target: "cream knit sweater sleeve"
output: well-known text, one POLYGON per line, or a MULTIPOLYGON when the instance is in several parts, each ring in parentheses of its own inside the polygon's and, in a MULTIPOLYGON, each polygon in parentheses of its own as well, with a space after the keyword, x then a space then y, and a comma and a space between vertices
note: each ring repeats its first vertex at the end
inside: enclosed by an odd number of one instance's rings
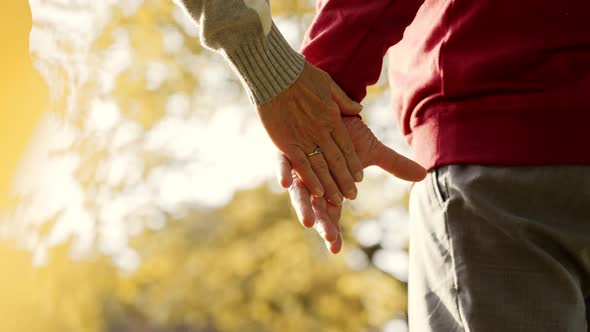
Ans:
POLYGON ((272 99, 290 86, 299 76, 305 64, 305 58, 290 47, 272 21, 268 0, 174 0, 186 9, 192 18, 200 27, 201 41, 204 46, 219 52, 227 59, 239 76, 247 89, 253 103, 260 105, 272 99))

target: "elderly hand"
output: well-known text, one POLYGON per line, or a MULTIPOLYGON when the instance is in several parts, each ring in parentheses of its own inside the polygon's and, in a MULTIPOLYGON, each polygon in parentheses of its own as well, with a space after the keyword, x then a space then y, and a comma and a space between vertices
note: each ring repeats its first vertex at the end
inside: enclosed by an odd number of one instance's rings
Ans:
POLYGON ((350 99, 332 80, 328 74, 306 62, 303 73, 292 86, 269 102, 259 107, 258 114, 268 134, 281 153, 289 159, 292 168, 312 194, 318 197, 326 197, 331 204, 340 205, 344 198, 356 199, 357 191, 355 183, 362 180, 362 167, 349 134, 341 120, 341 114, 357 115, 363 107, 350 99), (322 152, 310 156, 318 147, 322 152))
MULTIPOLYGON (((289 160, 283 155, 279 155, 279 167, 278 178, 282 186, 289 189, 292 204, 302 225, 306 227, 314 227, 324 240, 329 250, 335 254, 340 251, 342 244, 340 233, 339 221, 342 207, 328 203, 324 197, 312 197, 302 181, 293 173, 289 160)), ((413 161, 397 153, 380 142, 362 120, 357 117, 346 117, 341 120, 350 134, 356 151, 360 159, 363 168, 373 165, 377 166, 397 177, 409 181, 420 181, 426 177, 426 170, 413 161)))

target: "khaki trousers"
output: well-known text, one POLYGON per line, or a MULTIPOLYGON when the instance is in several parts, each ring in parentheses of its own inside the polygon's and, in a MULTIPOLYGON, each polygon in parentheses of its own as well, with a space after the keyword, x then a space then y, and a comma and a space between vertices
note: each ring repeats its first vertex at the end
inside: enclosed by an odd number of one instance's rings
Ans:
POLYGON ((590 286, 590 166, 570 165, 512 167, 472 165, 448 165, 430 171, 425 180, 413 186, 410 197, 410 224, 409 320, 410 332, 584 332, 588 331, 590 286))

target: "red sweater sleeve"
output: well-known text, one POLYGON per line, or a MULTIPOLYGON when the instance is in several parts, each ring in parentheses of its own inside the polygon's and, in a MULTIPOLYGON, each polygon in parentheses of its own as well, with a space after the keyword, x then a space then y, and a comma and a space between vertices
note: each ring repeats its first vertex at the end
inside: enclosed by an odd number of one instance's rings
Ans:
POLYGON ((308 61, 330 74, 336 83, 353 99, 359 102, 366 96, 366 87, 375 84, 379 77, 382 68, 383 58, 389 47, 401 40, 405 27, 410 24, 423 0, 318 0, 318 13, 305 37, 301 51, 308 61))

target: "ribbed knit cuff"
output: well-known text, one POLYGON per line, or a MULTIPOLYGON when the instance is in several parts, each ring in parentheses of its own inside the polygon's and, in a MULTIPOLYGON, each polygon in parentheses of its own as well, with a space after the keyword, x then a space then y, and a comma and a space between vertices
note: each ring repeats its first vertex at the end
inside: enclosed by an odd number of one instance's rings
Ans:
POLYGON ((304 57, 291 48, 280 32, 277 27, 273 24, 271 31, 266 37, 249 42, 242 45, 238 48, 233 50, 225 51, 226 56, 232 64, 246 86, 252 103, 259 105, 266 103, 289 87, 298 78, 302 71, 306 61, 304 57))

